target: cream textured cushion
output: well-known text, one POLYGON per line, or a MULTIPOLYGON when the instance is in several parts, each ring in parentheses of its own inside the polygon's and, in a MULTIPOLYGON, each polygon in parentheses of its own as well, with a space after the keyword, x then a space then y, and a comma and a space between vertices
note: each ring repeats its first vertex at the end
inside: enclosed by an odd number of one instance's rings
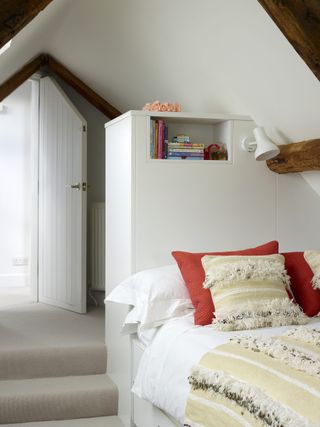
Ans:
POLYGON ((305 251, 304 253, 304 257, 306 261, 309 265, 314 275, 313 279, 312 280, 312 284, 314 289, 320 289, 320 251, 305 251))
POLYGON ((286 272, 284 265, 284 257, 279 254, 263 256, 203 256, 202 263, 206 275, 204 287, 210 289, 215 308, 215 318, 212 325, 215 329, 228 331, 233 330, 243 330, 266 327, 308 323, 308 319, 296 304, 290 301, 287 293, 290 283, 290 279, 286 272))

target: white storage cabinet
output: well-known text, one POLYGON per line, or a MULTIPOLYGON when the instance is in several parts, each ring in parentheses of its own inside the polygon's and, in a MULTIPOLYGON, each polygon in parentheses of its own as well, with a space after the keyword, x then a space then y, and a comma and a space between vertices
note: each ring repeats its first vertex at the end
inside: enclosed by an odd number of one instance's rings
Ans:
MULTIPOLYGON (((107 123, 106 128, 106 293, 110 292, 121 281, 137 271, 174 263, 171 250, 206 251, 238 249, 257 245, 276 237, 275 207, 276 193, 276 179, 263 162, 256 162, 253 155, 241 150, 240 141, 251 134, 255 124, 249 117, 182 113, 161 113, 138 111, 131 111, 107 123), (162 118, 169 126, 169 139, 177 133, 189 134, 192 141, 207 145, 222 142, 228 150, 228 161, 214 161, 164 160, 150 159, 150 120, 162 118)), ((134 403, 130 391, 133 376, 132 344, 129 336, 121 335, 121 327, 128 308, 109 302, 106 307, 106 337, 108 349, 108 372, 119 387, 119 414, 128 427, 138 416, 134 411, 134 403)), ((167 427, 162 421, 155 425, 162 427, 167 427)))

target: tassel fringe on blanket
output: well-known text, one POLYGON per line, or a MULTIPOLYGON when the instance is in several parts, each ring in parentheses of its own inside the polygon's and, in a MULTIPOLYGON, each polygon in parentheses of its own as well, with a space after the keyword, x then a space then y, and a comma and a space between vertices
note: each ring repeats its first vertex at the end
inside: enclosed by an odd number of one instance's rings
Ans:
POLYGON ((315 427, 315 426, 288 408, 270 398, 258 388, 237 380, 225 373, 217 371, 215 372, 205 368, 197 366, 192 369, 189 379, 190 384, 193 390, 199 389, 209 392, 214 399, 216 394, 220 394, 248 411, 255 418, 262 421, 265 425, 273 427, 315 427))
POLYGON ((232 338, 230 341, 250 350, 263 353, 273 358, 281 360, 287 365, 298 370, 320 377, 320 354, 310 351, 305 350, 300 347, 281 338, 258 338, 250 336, 241 336, 243 337, 232 338))
POLYGON ((320 348, 320 330, 308 328, 300 327, 287 332, 284 336, 287 336, 292 338, 303 343, 309 343, 315 346, 320 348))
POLYGON ((274 337, 256 337, 249 335, 243 335, 231 338, 228 342, 217 347, 205 354, 196 366, 191 369, 189 380, 191 389, 186 408, 185 426, 192 427, 225 427, 230 424, 241 427, 260 427, 264 426, 275 427, 320 427, 320 331, 314 328, 304 327, 299 327, 280 336, 274 337))

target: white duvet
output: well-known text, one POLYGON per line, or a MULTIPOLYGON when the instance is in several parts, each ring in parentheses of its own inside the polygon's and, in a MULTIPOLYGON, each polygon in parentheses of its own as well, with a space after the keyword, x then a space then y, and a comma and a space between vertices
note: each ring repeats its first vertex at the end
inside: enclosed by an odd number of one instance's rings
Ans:
MULTIPOLYGON (((224 343, 232 336, 246 333, 256 336, 276 336, 296 326, 288 326, 273 328, 268 328, 237 332, 216 332, 209 326, 195 326, 193 322, 193 314, 184 317, 173 319, 161 327, 155 335, 152 341, 146 349, 141 360, 133 387, 133 392, 140 397, 149 401, 169 414, 183 425, 185 408, 189 390, 188 377, 191 367, 199 361, 202 355, 212 348, 224 343)), ((308 326, 320 328, 320 318, 313 318, 308 326)))

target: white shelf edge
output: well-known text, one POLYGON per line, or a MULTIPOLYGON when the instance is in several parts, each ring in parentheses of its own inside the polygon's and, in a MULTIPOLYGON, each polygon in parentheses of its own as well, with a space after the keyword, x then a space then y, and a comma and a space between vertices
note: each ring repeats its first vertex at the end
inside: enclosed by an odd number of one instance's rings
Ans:
POLYGON ((245 115, 222 114, 204 113, 197 113, 179 112, 181 113, 173 112, 167 112, 147 111, 139 110, 131 110, 118 117, 105 123, 105 128, 127 117, 134 116, 140 116, 155 117, 171 119, 178 119, 194 121, 213 121, 215 120, 220 121, 235 120, 248 121, 252 121, 252 117, 245 115))
POLYGON ((217 164, 232 165, 234 161, 230 160, 177 160, 159 159, 155 159, 147 158, 146 160, 147 162, 156 163, 162 163, 171 164, 169 163, 178 164, 176 163, 185 164, 202 164, 200 165, 209 164, 217 164))

